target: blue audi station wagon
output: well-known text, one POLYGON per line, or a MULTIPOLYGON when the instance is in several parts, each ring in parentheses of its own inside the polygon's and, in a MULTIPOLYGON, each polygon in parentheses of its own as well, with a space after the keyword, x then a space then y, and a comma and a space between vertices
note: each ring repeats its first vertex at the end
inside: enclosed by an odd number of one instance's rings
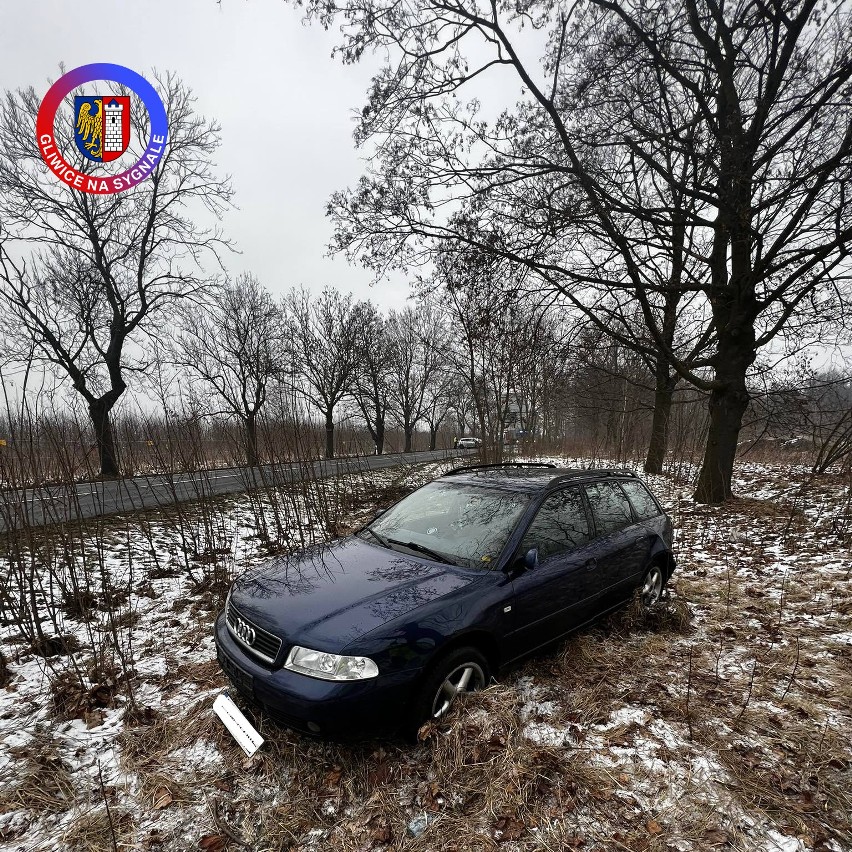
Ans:
POLYGON ((214 627, 218 658, 226 674, 246 700, 282 724, 315 736, 357 736, 416 731, 423 722, 444 715, 459 694, 482 688, 503 669, 631 600, 638 588, 644 606, 656 604, 674 570, 671 521, 644 483, 631 473, 616 470, 562 469, 549 464, 512 464, 460 467, 408 495, 353 535, 270 562, 236 579, 214 627))

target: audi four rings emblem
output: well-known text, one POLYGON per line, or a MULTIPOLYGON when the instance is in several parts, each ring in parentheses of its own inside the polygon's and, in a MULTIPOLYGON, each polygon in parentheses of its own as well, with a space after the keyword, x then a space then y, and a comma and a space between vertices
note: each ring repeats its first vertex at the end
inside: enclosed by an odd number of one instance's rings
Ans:
POLYGON ((248 645, 253 645, 256 638, 256 632, 250 625, 240 618, 236 618, 235 621, 234 632, 248 645))

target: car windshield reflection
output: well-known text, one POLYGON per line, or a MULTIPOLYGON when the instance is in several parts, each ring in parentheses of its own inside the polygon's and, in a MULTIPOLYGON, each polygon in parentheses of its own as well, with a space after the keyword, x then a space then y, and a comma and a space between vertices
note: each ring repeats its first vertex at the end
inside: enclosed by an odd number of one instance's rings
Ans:
POLYGON ((418 490, 384 513, 359 534, 364 539, 394 549, 407 550, 455 565, 488 570, 497 559, 528 503, 529 496, 495 489, 442 482, 434 482, 418 490))

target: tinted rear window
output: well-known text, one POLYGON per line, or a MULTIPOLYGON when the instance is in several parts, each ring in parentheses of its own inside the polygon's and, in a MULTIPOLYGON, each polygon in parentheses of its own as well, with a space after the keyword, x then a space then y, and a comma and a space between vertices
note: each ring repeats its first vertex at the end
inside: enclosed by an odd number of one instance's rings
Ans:
POLYGON ((628 497, 638 518, 643 520, 658 516, 661 512, 656 502, 650 494, 644 484, 638 481, 623 481, 621 485, 628 497))
POLYGON ((586 485, 586 491, 594 516, 598 535, 606 535, 634 523, 629 502, 617 483, 611 482, 602 482, 586 485))

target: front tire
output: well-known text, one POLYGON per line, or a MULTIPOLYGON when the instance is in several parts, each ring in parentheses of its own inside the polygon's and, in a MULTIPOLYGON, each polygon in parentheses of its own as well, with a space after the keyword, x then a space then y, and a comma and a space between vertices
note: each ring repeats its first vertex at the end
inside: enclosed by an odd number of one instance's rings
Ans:
POLYGON ((488 662, 482 653, 473 647, 461 647, 452 651, 439 661, 426 676, 421 685, 412 705, 408 727, 408 733, 416 737, 418 730, 426 721, 439 719, 446 714, 460 695, 483 689, 488 684, 490 677, 488 662))

